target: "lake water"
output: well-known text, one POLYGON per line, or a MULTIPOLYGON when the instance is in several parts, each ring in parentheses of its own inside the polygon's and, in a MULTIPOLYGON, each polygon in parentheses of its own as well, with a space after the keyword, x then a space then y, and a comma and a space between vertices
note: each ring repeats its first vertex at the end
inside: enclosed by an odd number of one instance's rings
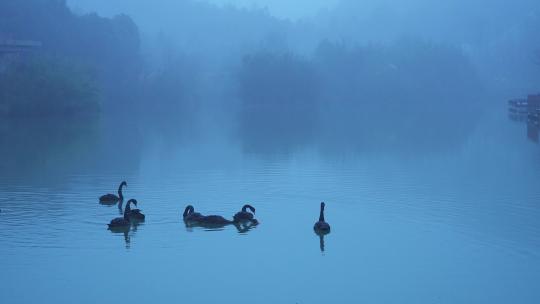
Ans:
POLYGON ((461 146, 436 152, 420 151, 400 155, 399 149, 357 154, 336 148, 307 147, 284 153, 246 152, 239 141, 227 136, 196 134, 171 135, 109 121, 90 128, 56 128, 37 123, 30 127, 14 123, 2 125, 0 189, 0 303, 164 303, 234 303, 540 303, 540 257, 540 147, 526 140, 524 126, 510 122, 501 115, 491 115, 461 146), (180 217, 188 202, 203 214, 220 214, 230 218, 246 201, 255 206, 260 225, 248 231, 239 232, 233 225, 217 231, 186 227, 180 217), (108 231, 106 224, 120 212, 117 206, 100 205, 97 198, 104 193, 115 193, 121 180, 127 180, 126 198, 136 198, 148 219, 125 234, 108 231), (313 231, 321 200, 326 202, 326 218, 333 231, 322 240, 313 231))

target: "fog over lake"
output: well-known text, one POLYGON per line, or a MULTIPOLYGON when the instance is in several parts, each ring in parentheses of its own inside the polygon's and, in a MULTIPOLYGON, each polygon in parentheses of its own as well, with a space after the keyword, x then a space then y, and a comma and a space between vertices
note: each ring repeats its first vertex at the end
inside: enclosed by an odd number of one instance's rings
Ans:
POLYGON ((536 1, 408 1, 256 1, 0 0, 0 269, 0 303, 180 302, 185 303, 538 303, 540 298, 540 177, 540 34, 540 4, 536 1), (188 204, 204 215, 223 215, 226 224, 209 223, 207 217, 186 218, 182 215, 188 204), (255 207, 255 221, 240 221, 234 216, 246 203, 255 207), (103 194, 117 194, 120 182, 126 181, 121 202, 99 200, 103 194), (331 232, 315 229, 324 202, 324 219, 331 227, 331 232), (144 221, 136 220, 128 205, 146 214, 144 221), (107 228, 116 217, 125 226, 107 228))

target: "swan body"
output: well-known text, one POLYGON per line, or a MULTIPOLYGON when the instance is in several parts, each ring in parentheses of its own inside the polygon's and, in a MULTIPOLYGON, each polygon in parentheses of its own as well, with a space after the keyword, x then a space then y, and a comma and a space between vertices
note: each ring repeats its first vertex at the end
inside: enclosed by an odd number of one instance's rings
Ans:
POLYGON ((235 223, 232 221, 228 220, 221 216, 217 215, 209 215, 207 216, 203 216, 198 219, 198 222, 212 225, 223 225, 235 223))
POLYGON ((194 208, 192 205, 188 205, 185 209, 183 215, 183 217, 184 221, 191 222, 195 222, 199 220, 202 216, 201 213, 196 212, 195 213, 194 208))
POLYGON ((140 209, 131 209, 130 204, 131 203, 133 203, 136 207, 137 205, 138 201, 134 199, 130 199, 127 204, 125 214, 126 212, 130 219, 140 220, 144 220, 145 219, 145 215, 142 213, 140 209))
POLYGON ((99 201, 102 203, 115 203, 119 201, 120 199, 117 195, 111 194, 105 194, 99 198, 99 201))
POLYGON ((255 208, 248 204, 247 204, 242 207, 241 211, 236 213, 233 217, 233 218, 235 222, 248 221, 252 221, 254 218, 255 208), (247 209, 250 209, 251 212, 248 212, 247 209))
POLYGON ((130 204, 133 203, 136 205, 137 201, 133 199, 130 199, 127 203, 124 212, 123 217, 114 218, 108 225, 109 229, 128 228, 130 227, 131 223, 130 217, 130 213, 131 209, 130 204))
POLYGON ((317 222, 316 224, 315 222, 314 228, 316 231, 323 232, 330 232, 330 225, 328 223, 324 222, 317 222))
POLYGON ((315 232, 325 234, 330 232, 330 226, 326 221, 325 223, 324 214, 325 203, 323 202, 321 202, 320 209, 320 216, 318 221, 314 224, 314 228, 315 232))
POLYGON ((108 225, 109 229, 118 228, 123 228, 128 227, 130 226, 130 222, 129 217, 125 216, 121 217, 119 217, 112 220, 110 222, 108 225))
POLYGON ((200 217, 195 220, 190 221, 186 221, 186 227, 200 227, 208 229, 219 229, 231 224, 237 225, 239 224, 235 222, 218 215, 210 215, 206 216, 202 215, 200 217))
POLYGON ((236 222, 227 219, 221 216, 217 215, 210 215, 206 216, 196 212, 194 212, 194 206, 188 205, 185 209, 183 214, 183 218, 186 226, 191 227, 216 228, 220 228, 230 224, 236 224, 236 222))
POLYGON ((143 220, 145 219, 145 215, 143 213, 142 214, 140 209, 133 209, 130 213, 130 217, 139 220, 143 220))
POLYGON ((105 204, 109 203, 112 204, 123 200, 123 195, 122 190, 125 185, 127 188, 127 184, 125 181, 121 181, 123 182, 119 185, 118 192, 118 196, 113 194, 106 194, 100 197, 99 199, 100 203, 105 203, 105 204))

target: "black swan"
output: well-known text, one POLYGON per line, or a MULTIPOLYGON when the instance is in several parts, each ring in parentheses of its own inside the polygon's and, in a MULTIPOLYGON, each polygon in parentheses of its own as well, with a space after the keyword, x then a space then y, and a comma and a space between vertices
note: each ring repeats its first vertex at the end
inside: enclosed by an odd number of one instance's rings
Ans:
POLYGON ((228 225, 239 225, 235 221, 228 220, 221 216, 217 215, 212 215, 206 216, 202 215, 195 219, 190 220, 186 220, 185 223, 186 227, 200 227, 208 229, 217 229, 222 228, 228 225))
POLYGON ((129 200, 126 205, 124 212, 123 217, 114 218, 108 225, 109 229, 128 228, 129 228, 131 224, 130 219, 129 213, 130 207, 130 203, 134 200, 129 200))
MULTIPOLYGON (((213 229, 217 228, 221 228, 228 225, 235 225, 239 230, 239 231, 247 228, 249 229, 259 224, 256 219, 235 220, 229 220, 219 215, 210 215, 206 216, 196 212, 194 212, 194 206, 188 205, 185 209, 183 215, 184 221, 187 227, 199 227, 213 229), (247 223, 251 224, 248 226, 244 225, 247 223), (241 223, 245 226, 240 225, 241 223)), ((244 208, 248 208, 255 211, 253 207, 249 206, 244 208)))
POLYGON ((185 221, 192 222, 197 220, 203 216, 199 213, 194 211, 194 207, 192 205, 188 205, 185 209, 183 215, 184 222, 185 221))
POLYGON ((137 205, 137 200, 133 199, 130 199, 127 203, 126 207, 126 211, 125 211, 131 219, 140 220, 142 220, 141 221, 145 219, 145 215, 143 213, 142 214, 140 209, 131 209, 130 204, 131 203, 133 203, 136 207, 137 205))
POLYGON ((99 198, 100 203, 115 203, 123 200, 123 195, 122 190, 125 185, 127 188, 127 183, 124 181, 123 180, 118 189, 118 196, 117 196, 113 194, 108 194, 104 195, 99 198))
POLYGON ((217 215, 209 215, 207 216, 201 216, 198 220, 198 222, 202 224, 215 225, 225 225, 232 224, 235 222, 230 220, 224 218, 224 217, 217 215))
POLYGON ((222 225, 231 224, 235 222, 233 221, 228 220, 221 216, 217 215, 211 215, 205 216, 199 213, 194 212, 194 207, 190 205, 188 205, 185 209, 183 215, 184 220, 190 222, 203 223, 219 225, 222 225))
POLYGON ((252 221, 254 218, 255 208, 248 204, 247 204, 242 207, 241 211, 236 213, 233 217, 233 218, 235 222, 246 221, 252 221), (247 209, 250 209, 251 212, 248 212, 247 209))
POLYGON ((330 232, 330 225, 324 221, 324 211, 325 203, 323 202, 321 202, 320 208, 320 212, 319 221, 316 222, 314 226, 314 228, 315 232, 325 234, 330 232))
POLYGON ((194 212, 194 206, 188 205, 185 209, 183 215, 184 221, 187 227, 192 227, 215 228, 220 228, 230 224, 235 224, 236 222, 227 219, 221 216, 217 215, 210 215, 206 216, 196 212, 194 212))

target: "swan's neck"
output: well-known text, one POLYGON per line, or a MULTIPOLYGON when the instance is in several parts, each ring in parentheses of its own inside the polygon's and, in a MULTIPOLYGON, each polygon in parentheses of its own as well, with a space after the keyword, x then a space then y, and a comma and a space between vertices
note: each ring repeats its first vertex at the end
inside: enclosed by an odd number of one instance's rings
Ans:
POLYGON ((324 222, 325 221, 324 218, 324 209, 322 206, 320 210, 320 215, 319 220, 320 222, 324 222))
POLYGON ((130 203, 128 202, 125 208, 123 216, 125 220, 129 221, 130 219, 130 218, 129 214, 131 209, 130 208, 130 203))
POLYGON ((121 184, 118 189, 118 195, 121 200, 123 199, 123 194, 122 192, 123 184, 121 184))
POLYGON ((128 202, 126 205, 124 212, 124 216, 126 216, 131 210, 131 206, 130 208, 131 202, 128 202))
POLYGON ((253 207, 249 205, 245 205, 243 206, 241 211, 243 212, 247 212, 248 207, 252 213, 253 211, 253 207))
POLYGON ((191 213, 191 211, 190 213, 191 209, 189 206, 185 208, 183 215, 183 217, 185 217, 191 213))

